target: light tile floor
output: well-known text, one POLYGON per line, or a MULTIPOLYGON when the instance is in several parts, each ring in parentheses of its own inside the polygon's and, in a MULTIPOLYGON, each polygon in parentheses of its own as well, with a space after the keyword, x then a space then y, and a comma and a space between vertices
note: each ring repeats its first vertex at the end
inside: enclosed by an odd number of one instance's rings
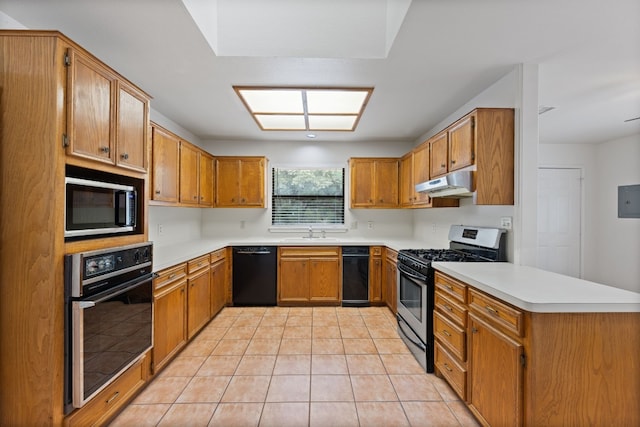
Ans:
POLYGON ((443 380, 424 372, 397 334, 395 316, 385 307, 352 308, 334 307, 295 308, 277 307, 227 307, 215 317, 201 332, 112 423, 110 427, 131 426, 261 426, 320 426, 479 426, 464 404, 443 380))

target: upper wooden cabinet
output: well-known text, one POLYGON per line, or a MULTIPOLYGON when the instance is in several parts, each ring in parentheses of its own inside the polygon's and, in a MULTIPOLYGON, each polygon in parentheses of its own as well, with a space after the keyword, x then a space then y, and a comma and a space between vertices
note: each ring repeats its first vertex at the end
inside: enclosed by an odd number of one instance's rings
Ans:
POLYGON ((179 177, 180 155, 180 142, 177 136, 152 123, 152 184, 151 199, 155 201, 174 203, 178 203, 179 199, 179 177))
POLYGON ((109 68, 85 52, 72 47, 67 50, 65 62, 69 69, 67 76, 68 95, 67 154, 145 173, 147 169, 147 136, 149 121, 149 97, 119 76, 109 68))
POLYGON ((180 145, 180 203, 185 204, 198 205, 199 201, 199 149, 187 142, 181 140, 180 145))
POLYGON ((265 207, 265 165, 266 159, 263 157, 215 157, 215 207, 244 207, 261 208, 265 207))
POLYGON ((475 159, 475 126, 476 114, 472 113, 458 121, 447 130, 448 138, 448 151, 449 157, 448 161, 449 167, 449 171, 457 170, 473 164, 475 159))
POLYGON ((419 193, 415 191, 415 184, 428 180, 429 168, 429 144, 425 142, 401 158, 400 179, 401 206, 405 208, 455 207, 459 207, 459 201, 456 199, 438 198, 430 198, 426 193, 419 193))
POLYGON ((399 205, 399 159, 395 158, 350 158, 351 184, 351 208, 397 208, 399 205))
POLYGON ((214 203, 214 181, 215 177, 214 168, 215 166, 214 161, 214 157, 204 151, 200 151, 198 156, 199 160, 199 204, 202 206, 212 207, 214 203))
POLYGON ((448 134, 446 131, 441 133, 428 140, 430 156, 430 169, 429 178, 432 179, 446 174, 448 170, 448 134))

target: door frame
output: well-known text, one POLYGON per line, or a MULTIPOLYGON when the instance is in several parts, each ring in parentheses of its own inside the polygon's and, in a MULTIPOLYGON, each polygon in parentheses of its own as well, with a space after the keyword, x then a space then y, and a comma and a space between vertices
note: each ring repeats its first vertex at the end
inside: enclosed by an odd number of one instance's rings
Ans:
MULTIPOLYGON (((564 165, 547 164, 543 165, 538 165, 536 182, 538 191, 538 198, 539 196, 539 173, 541 169, 549 169, 578 170, 580 173, 580 209, 579 207, 580 223, 579 250, 579 277, 581 280, 584 276, 584 262, 585 252, 584 248, 585 218, 585 204, 584 167, 579 165, 564 165)), ((536 237, 538 232, 536 222, 536 237)), ((536 209, 538 209, 537 199, 536 201, 536 209)), ((537 250, 538 244, 536 244, 536 252, 537 250)))

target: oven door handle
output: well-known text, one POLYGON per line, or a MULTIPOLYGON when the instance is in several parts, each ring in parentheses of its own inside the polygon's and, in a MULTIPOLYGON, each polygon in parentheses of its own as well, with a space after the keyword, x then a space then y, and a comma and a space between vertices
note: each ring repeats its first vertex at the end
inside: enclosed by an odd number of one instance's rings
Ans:
POLYGON ((402 274, 404 274, 410 277, 421 281, 426 282, 426 276, 413 273, 407 270, 402 264, 398 264, 398 270, 402 272, 402 274))
POLYGON ((93 307, 97 304, 96 303, 95 301, 78 301, 77 303, 77 307, 80 309, 84 309, 93 307))
POLYGON ((412 335, 414 336, 416 335, 401 317, 398 317, 398 326, 402 331, 404 336, 413 344, 419 348, 424 351, 426 350, 426 347, 424 343, 420 342, 420 340, 415 341, 417 340, 412 339, 412 335), (406 330, 409 329, 409 331, 406 330))
POLYGON ((157 277, 157 273, 150 273, 146 275, 132 280, 124 283, 115 288, 103 292, 95 295, 91 298, 83 299, 77 299, 82 303, 92 303, 92 305, 82 306, 82 305, 78 308, 88 308, 96 305, 96 304, 104 301, 126 292, 139 286, 157 277))

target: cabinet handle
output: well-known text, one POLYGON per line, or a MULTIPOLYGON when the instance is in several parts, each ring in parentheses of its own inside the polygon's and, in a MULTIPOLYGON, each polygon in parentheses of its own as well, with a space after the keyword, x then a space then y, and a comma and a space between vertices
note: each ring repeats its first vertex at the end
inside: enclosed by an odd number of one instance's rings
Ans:
POLYGON ((159 194, 162 192, 160 190, 156 190, 155 193, 155 194, 159 194))
POLYGON ((444 365, 445 369, 450 372, 452 372, 452 370, 449 365, 445 362, 444 365))
POLYGON ((176 277, 176 273, 172 273, 174 274, 170 274, 168 277, 169 280, 174 278, 176 277))
POLYGON ((451 164, 455 164, 457 162, 455 160, 451 160, 451 164))
POLYGON ((450 290, 453 291, 453 287, 450 285, 446 284, 445 287, 450 290))
POLYGON ((123 153, 121 156, 122 159, 127 160, 129 157, 130 156, 126 153, 123 153))
POLYGON ((243 203, 245 203, 246 199, 245 201, 245 198, 242 198, 241 201, 243 203))
POLYGON ((473 332, 471 333, 475 333, 474 334, 478 332, 478 329, 476 327, 472 327, 471 331, 473 332))
POLYGON ((115 392, 110 398, 106 400, 106 403, 109 404, 119 396, 119 392, 115 392))
POLYGON ((452 336, 451 333, 450 333, 446 330, 442 330, 442 333, 447 336, 450 337, 452 336))
POLYGON ((110 149, 108 148, 110 147, 104 146, 100 148, 100 151, 104 153, 109 153, 110 149))
POLYGON ((193 196, 193 199, 196 200, 198 199, 198 196, 193 196))
POLYGON ((443 307, 447 310, 451 312, 453 311, 452 307, 446 304, 444 304, 443 307))
POLYGON ((233 198, 232 197, 231 202, 235 202, 235 198, 233 198))
POLYGON ((485 308, 487 311, 497 316, 498 314, 498 310, 488 305, 486 305, 485 308))
POLYGON ((441 168, 445 168, 447 166, 445 164, 441 164, 441 168))

